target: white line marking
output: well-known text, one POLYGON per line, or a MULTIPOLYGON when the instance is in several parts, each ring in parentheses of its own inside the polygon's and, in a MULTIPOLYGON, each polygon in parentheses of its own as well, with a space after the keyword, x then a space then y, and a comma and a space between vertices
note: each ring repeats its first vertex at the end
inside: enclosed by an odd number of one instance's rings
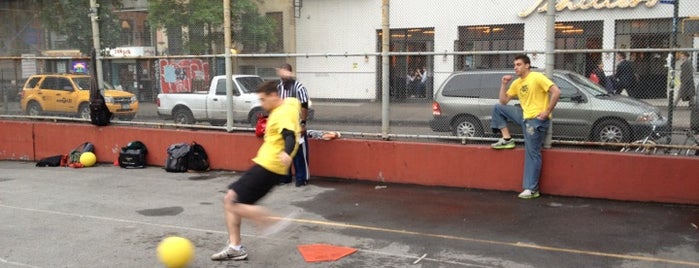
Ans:
POLYGON ((23 267, 38 268, 42 268, 40 267, 27 264, 10 261, 6 260, 2 258, 0 258, 0 263, 10 264, 11 265, 23 267))
MULTIPOLYGON (((152 226, 163 228, 169 228, 200 232, 222 234, 229 234, 225 231, 220 231, 174 225, 153 223, 131 220, 108 217, 87 215, 39 209, 19 207, 0 204, 0 207, 11 209, 33 212, 81 218, 117 222, 121 223, 136 224, 152 226)), ((358 251, 379 255, 392 256, 407 259, 414 259, 416 256, 410 256, 390 253, 367 250, 362 249, 358 249, 358 251)), ((424 260, 433 262, 476 267, 485 267, 483 266, 475 266, 471 264, 426 258, 424 260)), ((241 234, 241 236, 261 238, 259 236, 253 235, 241 234)), ((28 266, 26 267, 38 268, 42 267, 28 266)))

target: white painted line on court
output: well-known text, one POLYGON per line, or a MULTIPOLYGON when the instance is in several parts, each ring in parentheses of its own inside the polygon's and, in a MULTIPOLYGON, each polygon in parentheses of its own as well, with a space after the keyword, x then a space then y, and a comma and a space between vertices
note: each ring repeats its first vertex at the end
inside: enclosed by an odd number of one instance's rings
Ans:
MULTIPOLYGON (((227 235, 228 233, 224 231, 220 231, 174 225, 153 223, 140 221, 122 219, 110 217, 87 215, 47 210, 30 208, 12 206, 0 204, 0 207, 5 208, 25 211, 57 215, 64 216, 115 222, 121 223, 136 224, 152 226, 163 228, 179 229, 183 230, 199 232, 223 234, 227 235)), ((360 249, 358 251, 372 254, 390 256, 398 257, 410 260, 417 258, 413 256, 396 254, 360 249)), ((433 262, 459 265, 466 266, 474 266, 470 264, 427 258, 423 260, 428 260, 433 262)), ((261 238, 259 236, 242 234, 241 234, 241 236, 261 238)), ((298 222, 296 219, 290 219, 289 220, 298 222)), ((30 268, 35 266, 26 266, 30 268)), ((34 268, 40 268, 39 266, 34 268)))
POLYGON ((480 239, 447 235, 424 233, 412 231, 392 229, 380 227, 365 226, 352 224, 324 221, 300 219, 290 219, 299 223, 320 225, 347 228, 366 230, 417 236, 463 241, 476 243, 497 245, 520 248, 525 248, 555 252, 561 252, 573 254, 605 257, 629 260, 675 264, 699 267, 699 262, 658 258, 651 257, 612 253, 574 249, 544 246, 519 242, 505 242, 492 240, 480 239))
MULTIPOLYGON (((504 246, 520 248, 525 248, 555 252, 561 252, 573 254, 605 257, 641 261, 663 263, 675 264, 699 267, 699 262, 658 258, 633 255, 611 253, 544 246, 518 242, 507 242, 437 234, 426 233, 404 230, 399 230, 380 227, 376 227, 334 222, 326 221, 302 219, 287 219, 295 222, 316 225, 366 230, 416 236, 428 237, 469 242, 504 246)), ((173 225, 153 223, 100 216, 85 215, 74 213, 70 213, 38 209, 11 206, 0 204, 1 207, 12 209, 66 216, 118 222, 124 223, 148 225, 157 227, 178 229, 201 232, 224 234, 228 232, 173 225)), ((409 259, 415 259, 415 256, 403 256, 409 259)), ((279 220, 284 219, 277 217, 270 217, 279 220)), ((240 234, 246 236, 257 237, 252 235, 248 235, 240 234)), ((374 251, 361 250, 365 252, 372 252, 374 251)), ((438 262, 445 262, 441 260, 435 260, 438 262)))
POLYGON ((22 263, 15 262, 3 259, 4 258, 0 258, 0 263, 2 263, 17 266, 23 267, 38 268, 42 268, 40 267, 31 265, 22 263))

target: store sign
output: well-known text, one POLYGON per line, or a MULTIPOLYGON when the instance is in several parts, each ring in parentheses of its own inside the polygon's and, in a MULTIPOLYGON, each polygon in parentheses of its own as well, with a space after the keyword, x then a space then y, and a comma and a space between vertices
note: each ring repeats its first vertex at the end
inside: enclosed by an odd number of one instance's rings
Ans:
MULTIPOLYGON (((659 0, 557 0, 556 9, 559 12, 567 9, 571 11, 593 9, 597 10, 604 9, 624 9, 633 8, 643 3, 647 7, 653 7, 658 4, 659 0)), ((528 16, 535 12, 544 13, 546 12, 548 5, 547 0, 536 0, 536 4, 518 14, 523 18, 528 16)))
POLYGON ((155 48, 153 47, 119 47, 115 48, 110 51, 111 56, 116 57, 136 57, 151 56, 155 56, 155 48))

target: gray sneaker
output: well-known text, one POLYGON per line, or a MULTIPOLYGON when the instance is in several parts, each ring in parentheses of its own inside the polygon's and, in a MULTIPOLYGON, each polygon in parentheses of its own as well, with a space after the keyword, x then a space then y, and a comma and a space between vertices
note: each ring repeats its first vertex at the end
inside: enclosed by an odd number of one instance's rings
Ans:
POLYGON ((511 139, 508 141, 507 142, 504 138, 500 138, 496 143, 492 143, 491 146, 494 149, 510 149, 515 148, 515 143, 513 139, 511 139))
POLYGON ((229 245, 227 245, 223 250, 219 252, 214 254, 211 256, 211 260, 217 261, 228 260, 243 260, 247 259, 248 254, 245 248, 242 245, 240 250, 236 250, 229 245))

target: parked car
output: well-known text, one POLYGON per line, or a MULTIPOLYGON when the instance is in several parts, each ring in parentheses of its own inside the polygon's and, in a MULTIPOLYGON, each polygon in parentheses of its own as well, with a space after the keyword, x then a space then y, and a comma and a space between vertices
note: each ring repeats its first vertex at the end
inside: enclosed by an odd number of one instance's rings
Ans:
MULTIPOLYGON (((201 91, 186 93, 164 93, 158 94, 156 101, 158 115, 164 119, 173 119, 175 123, 182 124, 194 124, 198 122, 208 122, 213 125, 220 126, 225 125, 227 121, 227 116, 228 102, 226 100, 226 75, 214 76, 211 82, 208 91, 201 91)), ((254 90, 265 81, 257 75, 235 75, 232 77, 233 83, 233 118, 238 121, 248 122, 254 127, 257 121, 257 116, 265 113, 260 105, 258 97, 254 90)), ((309 113, 308 118, 312 120, 313 110, 309 108, 309 113)))
POLYGON ((0 81, 0 102, 2 102, 6 99, 7 101, 12 102, 20 100, 21 94, 21 85, 17 85, 13 84, 8 81, 0 81))
MULTIPOLYGON (((562 139, 590 140, 605 142, 628 142, 644 136, 650 132, 653 125, 663 128, 667 127, 667 122, 658 108, 640 100, 620 95, 611 94, 585 77, 573 72, 555 70, 552 80, 561 90, 561 97, 553 113, 553 136, 562 139)), ((514 70, 477 70, 455 73, 449 76, 438 89, 432 106, 433 118, 429 123, 433 131, 444 132, 451 131, 455 136, 480 137, 492 133, 490 125, 492 109, 498 102, 502 75, 514 75, 514 70)), ((521 135, 522 131, 520 126, 510 125, 512 134, 521 135)), ((516 99, 507 105, 520 106, 516 99)))
MULTIPOLYGON (((26 81, 22 90, 20 104, 22 110, 25 114, 35 116, 45 114, 63 114, 74 115, 86 119, 90 119, 89 99, 90 79, 90 75, 76 74, 42 74, 30 76, 26 81)), ((122 120, 132 120, 138 111, 139 103, 135 95, 115 88, 107 83, 104 83, 105 89, 103 93, 107 106, 114 116, 122 120)))

